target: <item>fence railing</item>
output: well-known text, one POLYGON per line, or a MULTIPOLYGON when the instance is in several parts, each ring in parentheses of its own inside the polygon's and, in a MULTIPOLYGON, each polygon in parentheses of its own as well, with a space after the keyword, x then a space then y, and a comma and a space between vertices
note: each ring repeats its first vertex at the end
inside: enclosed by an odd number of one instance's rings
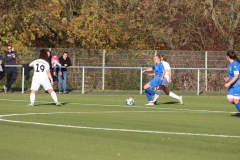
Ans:
MULTIPOLYGON (((142 70, 146 68, 147 67, 109 67, 91 66, 71 66, 66 68, 71 69, 82 69, 82 91, 81 91, 83 95, 85 92, 85 69, 102 69, 102 89, 104 92, 105 86, 105 69, 124 69, 139 70, 140 79, 139 83, 140 89, 139 87, 140 94, 143 94, 143 77, 142 70)), ((213 70, 220 71, 227 70, 227 68, 170 68, 173 70, 193 70, 197 71, 197 79, 196 77, 197 83, 196 81, 197 86, 196 87, 197 91, 197 95, 199 95, 200 91, 200 71, 205 71, 205 86, 207 86, 207 71, 209 70, 213 70)), ((6 65, 6 67, 15 67, 22 68, 22 93, 24 93, 24 83, 25 85, 24 72, 25 72, 23 67, 21 66, 23 65, 6 65)), ((64 66, 63 68, 65 68, 64 66)))

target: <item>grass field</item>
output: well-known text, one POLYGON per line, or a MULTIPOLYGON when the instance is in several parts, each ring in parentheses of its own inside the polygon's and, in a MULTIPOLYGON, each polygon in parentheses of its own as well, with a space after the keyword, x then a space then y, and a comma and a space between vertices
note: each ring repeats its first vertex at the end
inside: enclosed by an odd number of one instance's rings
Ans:
POLYGON ((213 160, 240 159, 240 118, 235 115, 236 110, 234 105, 228 104, 225 96, 184 96, 184 105, 180 105, 177 101, 165 95, 161 96, 157 105, 149 107, 143 106, 147 102, 144 95, 99 95, 87 94, 85 95, 71 94, 66 95, 58 94, 59 101, 65 104, 59 107, 52 104, 52 100, 48 94, 38 94, 36 100, 37 101, 34 107, 26 106, 29 102, 29 94, 13 93, 15 94, 0 94, 0 156, 2 160, 11 160, 15 159, 34 160, 42 159, 57 160, 63 159, 70 160, 88 159, 107 160, 122 159, 126 160, 141 159, 157 160, 161 159, 196 160, 213 160), (126 106, 125 99, 131 96, 135 101, 135 106, 126 106))

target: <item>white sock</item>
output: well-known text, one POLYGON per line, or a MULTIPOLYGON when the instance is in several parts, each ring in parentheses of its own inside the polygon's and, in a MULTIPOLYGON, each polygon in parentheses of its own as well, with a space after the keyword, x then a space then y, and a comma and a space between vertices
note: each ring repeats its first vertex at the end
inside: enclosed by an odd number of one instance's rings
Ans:
POLYGON ((160 95, 161 91, 162 90, 156 90, 156 94, 160 95))
POLYGON ((179 100, 179 96, 172 92, 170 92, 169 95, 171 97, 179 100))
POLYGON ((55 103, 59 102, 58 101, 56 93, 53 91, 51 94, 51 96, 55 103))
POLYGON ((30 101, 33 105, 35 101, 35 95, 36 94, 32 93, 30 95, 30 101))

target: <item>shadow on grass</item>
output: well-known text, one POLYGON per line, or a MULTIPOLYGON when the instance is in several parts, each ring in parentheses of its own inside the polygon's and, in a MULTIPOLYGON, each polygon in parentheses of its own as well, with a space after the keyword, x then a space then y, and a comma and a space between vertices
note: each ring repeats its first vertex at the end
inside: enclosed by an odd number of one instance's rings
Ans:
POLYGON ((160 103, 162 102, 157 102, 157 105, 164 104, 175 104, 180 102, 168 102, 160 103))
POLYGON ((230 116, 235 117, 236 117, 240 118, 240 113, 236 113, 236 114, 230 116))
MULTIPOLYGON (((57 105, 53 102, 51 103, 38 104, 34 104, 34 106, 55 106, 57 105)), ((66 105, 67 104, 71 102, 61 102, 62 106, 66 105)), ((58 107, 60 107, 59 105, 58 107)))

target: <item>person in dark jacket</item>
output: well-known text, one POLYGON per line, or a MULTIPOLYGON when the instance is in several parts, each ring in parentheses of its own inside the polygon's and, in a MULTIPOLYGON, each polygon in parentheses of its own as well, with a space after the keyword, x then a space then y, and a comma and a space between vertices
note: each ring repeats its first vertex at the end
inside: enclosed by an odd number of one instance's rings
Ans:
MULTIPOLYGON (((12 91, 11 87, 13 83, 14 83, 17 78, 17 68, 15 67, 7 67, 7 83, 4 87, 4 91, 7 93, 12 93, 12 91)), ((13 47, 10 45, 8 45, 7 49, 9 50, 5 52, 5 57, 6 65, 16 65, 16 57, 18 56, 17 52, 14 51, 14 47, 13 47)))
POLYGON ((3 59, 2 54, 0 51, 0 80, 3 79, 4 75, 4 57, 3 59))
POLYGON ((62 56, 60 57, 59 58, 60 63, 63 67, 64 65, 64 68, 62 68, 62 75, 60 75, 60 71, 58 71, 58 85, 59 93, 66 93, 64 94, 68 93, 67 88, 67 67, 71 66, 71 61, 69 57, 68 52, 64 52, 62 56))

